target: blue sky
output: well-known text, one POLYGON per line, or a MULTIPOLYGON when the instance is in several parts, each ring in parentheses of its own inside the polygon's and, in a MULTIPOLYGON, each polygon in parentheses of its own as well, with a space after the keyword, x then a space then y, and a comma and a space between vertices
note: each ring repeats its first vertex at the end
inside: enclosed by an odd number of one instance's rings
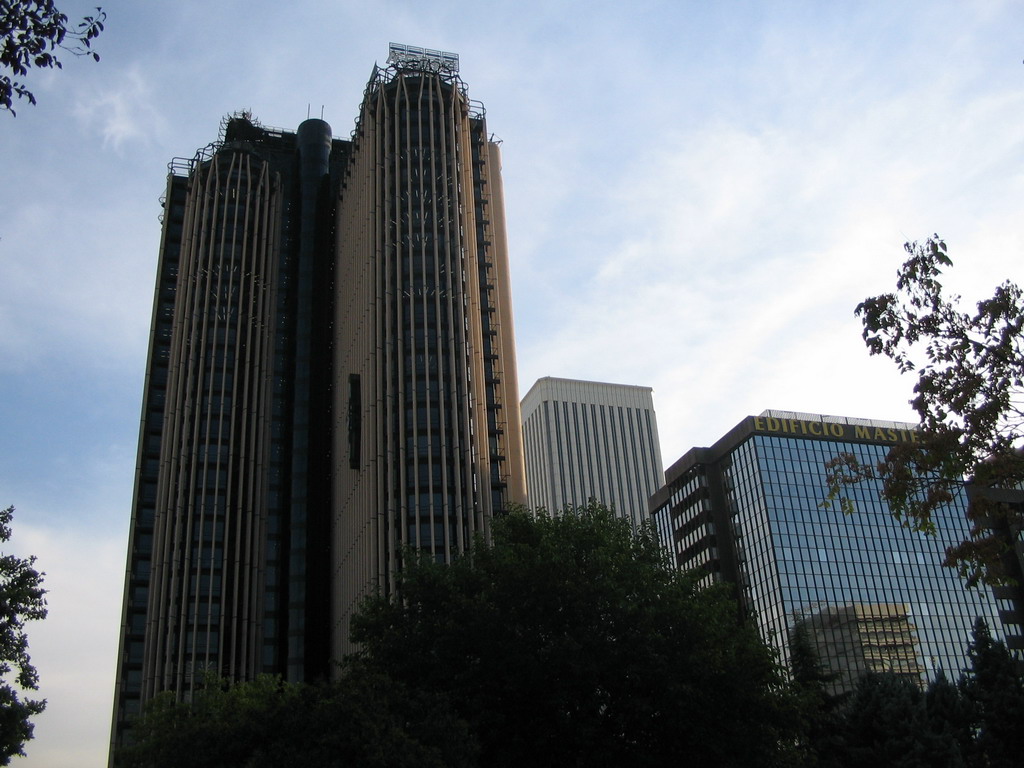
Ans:
MULTIPOLYGON (((574 2, 559 0, 505 2, 177 1, 173 3, 112 3, 98 63, 68 60, 62 72, 34 72, 29 79, 39 102, 0 120, 0 504, 16 504, 14 551, 36 554, 49 579, 51 616, 30 630, 33 651, 50 704, 22 766, 102 766, 105 760, 132 480, 166 164, 214 140, 223 115, 247 107, 267 125, 291 128, 321 109, 339 137, 349 134, 372 63, 385 61, 389 40, 458 52, 471 96, 486 103, 489 129, 502 140, 521 394, 545 374, 653 386, 666 465, 692 446, 710 444, 745 416, 769 408, 908 420, 911 383, 865 352, 851 309, 864 297, 890 289, 904 241, 942 234, 957 265, 948 283, 975 300, 1005 278, 1020 281, 1024 182, 1024 5, 1012 2, 574 2)), ((95 3, 62 0, 60 7, 75 19, 95 3)))

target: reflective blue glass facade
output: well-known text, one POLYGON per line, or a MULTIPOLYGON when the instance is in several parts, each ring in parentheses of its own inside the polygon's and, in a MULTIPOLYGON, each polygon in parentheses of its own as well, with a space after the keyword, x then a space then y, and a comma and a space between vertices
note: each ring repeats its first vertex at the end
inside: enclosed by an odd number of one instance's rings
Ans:
POLYGON ((824 421, 825 417, 806 415, 788 419, 766 415, 748 418, 711 449, 694 449, 668 470, 668 485, 652 498, 652 512, 660 534, 681 567, 705 569, 708 579, 737 583, 740 602, 758 625, 764 638, 788 658, 789 635, 796 621, 805 622, 827 666, 842 675, 845 684, 864 671, 890 669, 923 683, 941 668, 954 677, 966 664, 965 651, 974 618, 983 617, 999 636, 998 604, 986 589, 968 589, 955 571, 942 566, 945 548, 969 535, 964 491, 935 517, 935 536, 925 536, 902 527, 879 496, 879 482, 865 482, 848 489, 857 511, 850 515, 826 505, 825 463, 841 453, 852 453, 862 464, 873 465, 883 458, 893 443, 913 439, 912 426, 859 420, 824 421))

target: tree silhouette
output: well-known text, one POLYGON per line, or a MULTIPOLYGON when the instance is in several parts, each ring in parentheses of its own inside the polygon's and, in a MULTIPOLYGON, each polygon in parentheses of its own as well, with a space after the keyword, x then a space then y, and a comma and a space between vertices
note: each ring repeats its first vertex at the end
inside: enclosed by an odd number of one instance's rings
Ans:
MULTIPOLYGON (((913 529, 933 532, 932 512, 951 501, 966 479, 987 488, 1016 488, 1024 481, 1024 454, 1016 448, 1024 437, 1024 296, 1018 286, 1008 281, 996 287, 992 297, 977 302, 974 312, 960 310, 960 296, 947 294, 940 280, 944 270, 952 266, 945 243, 937 235, 925 241, 904 244, 909 257, 897 272, 896 291, 866 299, 854 310, 863 322, 863 337, 870 353, 889 357, 902 372, 917 375, 912 404, 920 419, 919 442, 894 446, 883 461, 874 466, 861 465, 852 454, 843 454, 829 463, 830 500, 837 500, 847 512, 854 506, 842 493, 843 486, 876 476, 882 481, 882 494, 896 517, 913 529)), ((994 504, 983 498, 972 501, 971 513, 976 523, 969 539, 947 550, 946 563, 972 579, 1002 584, 1008 580, 1004 555, 1023 525, 1019 505, 994 504)))
POLYGON ((74 27, 69 27, 68 17, 59 11, 52 0, 9 0, 0 4, 0 71, 0 109, 16 114, 13 107, 14 99, 26 98, 31 105, 36 103, 35 97, 23 81, 13 79, 26 77, 30 68, 62 68, 62 63, 58 56, 58 50, 77 56, 86 56, 98 62, 99 55, 91 49, 93 42, 103 30, 106 14, 98 6, 94 15, 86 16, 74 27))
MULTIPOLYGON (((34 735, 31 718, 45 710, 45 700, 23 699, 21 692, 38 690, 38 674, 31 661, 28 651, 28 639, 24 627, 25 622, 44 619, 47 613, 42 585, 42 575, 34 567, 35 557, 21 558, 0 552, 0 765, 8 765, 14 755, 24 755, 23 746, 34 735)), ((0 544, 9 541, 11 536, 11 522, 14 510, 13 506, 0 511, 0 544)))
POLYGON ((985 621, 979 618, 975 622, 968 651, 970 666, 965 672, 961 685, 965 697, 971 706, 976 737, 976 751, 984 755, 984 765, 994 768, 1008 768, 1019 765, 1024 751, 1024 686, 1022 682, 1019 663, 1010 654, 1002 642, 994 640, 985 621))
POLYGON ((637 532, 602 506, 593 504, 551 516, 516 512, 494 521, 493 546, 479 541, 472 554, 447 565, 408 555, 394 600, 380 597, 369 602, 353 621, 352 638, 362 645, 360 661, 413 689, 444 693, 473 732, 481 747, 480 764, 491 768, 541 766, 584 766, 737 765, 776 765, 781 745, 793 739, 792 701, 773 656, 750 626, 740 621, 736 604, 718 589, 699 590, 696 578, 670 567, 652 529, 637 532))

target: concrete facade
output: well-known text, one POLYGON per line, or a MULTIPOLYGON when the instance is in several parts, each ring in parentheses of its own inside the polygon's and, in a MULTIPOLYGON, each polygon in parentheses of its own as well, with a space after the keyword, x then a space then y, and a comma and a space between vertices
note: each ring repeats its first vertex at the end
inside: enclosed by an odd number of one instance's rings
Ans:
POLYGON ((651 387, 646 387, 546 377, 537 381, 524 398, 522 404, 523 424, 529 504, 555 513, 567 505, 582 505, 593 499, 614 508, 619 515, 639 524, 647 520, 647 499, 663 484, 664 476, 651 387))
POLYGON ((487 536, 492 516, 526 498, 499 150, 489 139, 482 106, 469 100, 455 54, 392 44, 387 66, 374 69, 351 140, 333 138, 327 122, 307 119, 295 132, 263 127, 246 112, 226 117, 219 139, 189 159, 172 161, 168 178, 136 473, 115 692, 112 743, 122 743, 130 720, 153 695, 169 690, 186 699, 208 673, 241 681, 268 672, 296 681, 325 678, 348 649, 348 620, 361 598, 379 588, 389 593, 405 547, 414 547, 446 562, 469 548, 476 534, 487 536))

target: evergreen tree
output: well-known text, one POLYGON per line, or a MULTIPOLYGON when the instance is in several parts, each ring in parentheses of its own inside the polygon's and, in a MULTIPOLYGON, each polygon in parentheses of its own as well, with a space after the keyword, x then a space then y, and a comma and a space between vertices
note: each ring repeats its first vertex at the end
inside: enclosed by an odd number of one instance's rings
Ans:
POLYGON ((839 766, 838 757, 842 753, 840 705, 848 696, 829 692, 838 677, 837 673, 825 672, 805 621, 798 619, 790 632, 790 667, 793 691, 796 698, 800 733, 797 744, 798 764, 804 766, 839 766))
POLYGON ((905 678, 891 673, 866 675, 858 680, 852 695, 844 708, 843 736, 845 741, 843 760, 839 763, 846 768, 956 768, 963 765, 958 749, 952 740, 938 736, 930 729, 923 695, 919 687, 905 678))
POLYGON ((970 704, 963 695, 959 686, 949 680, 941 669, 925 692, 925 704, 930 729, 940 743, 959 756, 959 761, 949 765, 965 765, 973 750, 972 715, 970 704))
POLYGON ((1002 643, 993 639, 985 621, 979 617, 974 625, 968 651, 970 665, 962 681, 962 689, 973 710, 976 738, 977 764, 993 768, 1011 768, 1020 765, 1024 757, 1024 687, 1019 666, 1002 643))

